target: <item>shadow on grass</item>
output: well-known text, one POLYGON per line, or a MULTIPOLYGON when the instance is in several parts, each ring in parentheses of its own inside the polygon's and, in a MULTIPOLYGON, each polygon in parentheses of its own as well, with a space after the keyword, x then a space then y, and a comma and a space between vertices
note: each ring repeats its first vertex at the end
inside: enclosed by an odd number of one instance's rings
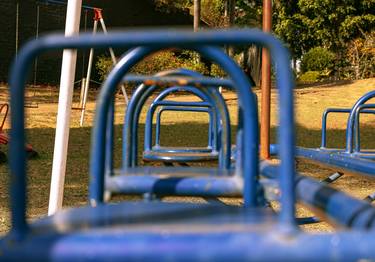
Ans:
MULTIPOLYGON (((28 217, 33 218, 43 216, 47 213, 50 182, 50 177, 52 166, 54 138, 55 130, 51 128, 43 129, 28 129, 28 137, 30 141, 39 154, 39 158, 28 162, 28 192, 29 200, 28 217)), ((73 207, 87 204, 89 163, 89 156, 91 136, 91 128, 71 128, 70 133, 69 150, 67 164, 65 185, 64 204, 65 207, 73 207)), ((201 123, 190 122, 188 123, 170 124, 166 126, 162 126, 161 133, 161 144, 164 145, 184 146, 188 145, 193 146, 202 146, 207 144, 207 124, 201 123)), ((6 164, 2 164, 0 168, 0 232, 6 232, 9 228, 9 214, 8 205, 9 195, 8 191, 9 179, 9 172, 6 164)), ((315 130, 307 129, 301 126, 297 126, 296 132, 297 136, 297 145, 309 147, 318 147, 320 144, 320 130, 315 130)), ((333 147, 344 147, 345 130, 328 130, 328 146, 333 147)), ((375 148, 375 140, 373 139, 374 127, 366 126, 361 126, 361 137, 362 145, 367 148, 375 148)), ((119 125, 115 127, 115 155, 114 153, 115 166, 120 166, 121 160, 122 127, 119 125)), ((141 155, 143 144, 143 133, 144 125, 140 125, 139 144, 139 156, 141 155)), ((273 127, 271 131, 272 137, 271 141, 275 142, 276 129, 273 127)), ((235 135, 235 126, 232 126, 232 141, 234 141, 235 135)))
POLYGON ((315 87, 319 86, 320 87, 336 87, 346 85, 353 83, 353 81, 351 80, 326 80, 326 81, 311 83, 305 83, 297 82, 295 89, 299 89, 315 87))

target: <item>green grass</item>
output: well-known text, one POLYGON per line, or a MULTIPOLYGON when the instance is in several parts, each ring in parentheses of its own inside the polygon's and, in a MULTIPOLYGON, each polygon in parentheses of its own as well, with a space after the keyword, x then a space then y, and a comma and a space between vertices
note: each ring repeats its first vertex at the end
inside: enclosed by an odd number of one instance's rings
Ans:
MULTIPOLYGON (((39 158, 28 161, 28 217, 32 219, 46 215, 47 213, 55 131, 57 93, 50 90, 38 89, 39 108, 27 109, 27 127, 28 139, 39 153, 39 158)), ((362 94, 367 90, 373 89, 375 78, 364 84, 360 82, 355 85, 306 88, 296 90, 297 123, 296 128, 297 145, 315 147, 320 146, 320 122, 321 114, 324 108, 331 105, 350 106, 362 94)), ((89 157, 91 138, 91 127, 94 111, 94 95, 92 95, 88 110, 86 126, 82 128, 78 127, 79 112, 73 112, 70 132, 69 149, 66 174, 64 202, 64 208, 80 206, 87 204, 89 164, 89 157)), ((207 114, 166 112, 162 119, 162 145, 184 146, 185 145, 198 146, 207 144, 207 114)), ((0 169, 0 233, 8 232, 10 226, 8 202, 9 198, 8 186, 9 182, 9 171, 6 164, 1 164, 0 169)), ((350 176, 337 182, 336 186, 359 197, 371 193, 375 185, 373 181, 350 176)), ((331 147, 342 147, 345 135, 345 117, 335 117, 329 118, 328 140, 331 147)), ((116 113, 115 166, 120 166, 122 154, 121 149, 121 136, 124 107, 120 96, 118 109, 116 113)), ((373 137, 375 129, 374 117, 364 118, 361 128, 361 142, 367 148, 375 148, 375 141, 373 137)), ((297 164, 299 170, 317 178, 322 178, 329 174, 332 170, 315 166, 302 161, 297 164)), ((232 119, 232 141, 234 141, 236 126, 237 108, 235 95, 227 92, 225 95, 232 119)), ((275 109, 277 105, 276 96, 273 91, 272 102, 273 114, 271 135, 275 143, 277 116, 275 109)), ((142 111, 139 139, 139 157, 141 154, 145 114, 142 111)), ((331 230, 326 227, 312 227, 307 230, 331 230)), ((191 99, 185 96, 174 98, 180 100, 191 99)), ((115 201, 134 198, 118 197, 115 201)))

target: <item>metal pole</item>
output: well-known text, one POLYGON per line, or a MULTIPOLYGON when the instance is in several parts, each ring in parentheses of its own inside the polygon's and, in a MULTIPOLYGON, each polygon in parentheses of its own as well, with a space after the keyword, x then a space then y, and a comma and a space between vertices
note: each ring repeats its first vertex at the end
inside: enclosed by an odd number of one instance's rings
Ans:
POLYGON ((85 90, 85 87, 86 83, 85 85, 86 79, 84 78, 81 79, 81 83, 80 98, 79 107, 82 111, 83 106, 83 102, 85 90))
POLYGON ((201 0, 194 0, 194 23, 193 27, 195 32, 197 32, 199 29, 200 25, 201 9, 201 0))
MULTIPOLYGON (((84 49, 82 52, 82 67, 81 72, 82 74, 81 78, 82 80, 85 76, 84 74, 85 68, 85 63, 86 59, 85 61, 86 52, 84 49)), ((88 11, 86 8, 85 12, 84 23, 84 31, 86 34, 87 30, 87 21, 88 15, 88 11)))
MULTIPOLYGON (((263 48, 262 53, 262 63, 261 86, 261 107, 260 142, 260 157, 264 159, 270 159, 270 151, 269 147, 270 143, 270 113, 271 81, 271 66, 270 55, 267 49, 263 48)), ((272 26, 272 0, 263 0, 263 32, 271 32, 272 26)))
MULTIPOLYGON (((69 128, 71 112, 72 99, 76 64, 77 54, 77 50, 65 49, 63 53, 60 87, 58 110, 56 129, 54 152, 53 160, 52 175, 50 193, 48 214, 51 215, 62 208, 64 186, 66 166, 67 154, 69 135, 69 128)), ((65 31, 65 36, 70 36, 79 34, 79 30, 82 2, 82 0, 68 0, 66 20, 65 31)))
MULTIPOLYGON (((36 33, 35 38, 38 39, 39 35, 39 26, 40 20, 39 22, 40 18, 40 7, 41 6, 37 5, 37 9, 36 26, 36 33)), ((34 83, 34 86, 36 86, 37 73, 38 63, 38 58, 35 59, 34 68, 34 81, 33 79, 34 83)))
MULTIPOLYGON (((117 64, 117 60, 114 52, 112 48, 109 48, 110 55, 113 63, 113 65, 117 64)), ((107 29, 103 18, 100 15, 100 20, 99 20, 101 24, 103 32, 106 34, 107 34, 107 29)), ((121 89, 125 100, 126 104, 128 104, 128 98, 125 87, 124 85, 121 85, 121 89)))
MULTIPOLYGON (((90 51, 88 63, 87 75, 86 76, 84 88, 84 93, 82 107, 81 111, 80 126, 82 127, 83 125, 85 113, 86 106, 87 100, 88 92, 90 81, 92 68, 94 53, 94 49, 92 48, 91 47, 90 51)), ((94 20, 93 33, 93 35, 95 35, 97 31, 98 20, 94 20)))

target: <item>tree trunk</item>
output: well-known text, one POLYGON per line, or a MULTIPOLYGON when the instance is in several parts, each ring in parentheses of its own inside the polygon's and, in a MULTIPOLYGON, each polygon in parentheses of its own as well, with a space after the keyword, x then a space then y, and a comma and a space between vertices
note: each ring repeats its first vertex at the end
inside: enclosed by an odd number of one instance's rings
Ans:
POLYGON ((245 72, 249 78, 251 78, 254 83, 254 85, 259 86, 260 86, 260 82, 261 76, 260 78, 261 72, 261 49, 254 45, 244 51, 243 67, 245 72))
POLYGON ((197 32, 199 30, 201 17, 201 0, 194 0, 194 27, 193 27, 195 32, 197 32))
MULTIPOLYGON (((225 26, 226 28, 230 28, 234 25, 235 13, 235 0, 226 0, 225 3, 225 11, 224 15, 225 21, 225 26)), ((234 50, 232 46, 227 46, 226 48, 227 54, 231 57, 235 56, 234 55, 234 50)))

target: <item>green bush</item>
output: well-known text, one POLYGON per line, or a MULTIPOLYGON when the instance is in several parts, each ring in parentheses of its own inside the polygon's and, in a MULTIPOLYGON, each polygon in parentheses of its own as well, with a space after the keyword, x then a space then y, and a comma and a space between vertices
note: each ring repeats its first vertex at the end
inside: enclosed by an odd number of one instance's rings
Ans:
POLYGON ((308 71, 304 73, 298 78, 298 82, 299 81, 303 83, 313 83, 319 81, 321 78, 321 73, 318 71, 308 71))
MULTIPOLYGON (((161 71, 174 69, 179 68, 184 68, 196 71, 200 73, 205 75, 209 75, 217 77, 222 77, 225 75, 221 68, 214 64, 213 63, 209 69, 208 65, 201 62, 197 54, 193 52, 188 51, 184 51, 180 53, 175 53, 171 51, 163 51, 152 55, 146 58, 140 62, 132 68, 131 73, 146 75, 153 75, 161 71)), ((104 80, 109 72, 112 68, 112 62, 109 57, 101 56, 98 60, 96 64, 101 80, 104 80)))
POLYGON ((333 69, 335 64, 335 54, 332 52, 324 48, 320 47, 316 47, 311 49, 302 57, 301 66, 301 68, 302 72, 315 71, 329 71, 333 69))
POLYGON ((107 57, 103 55, 98 58, 98 60, 95 65, 98 71, 99 77, 100 75, 100 80, 104 81, 106 77, 110 70, 112 69, 113 65, 112 61, 110 57, 107 57))

